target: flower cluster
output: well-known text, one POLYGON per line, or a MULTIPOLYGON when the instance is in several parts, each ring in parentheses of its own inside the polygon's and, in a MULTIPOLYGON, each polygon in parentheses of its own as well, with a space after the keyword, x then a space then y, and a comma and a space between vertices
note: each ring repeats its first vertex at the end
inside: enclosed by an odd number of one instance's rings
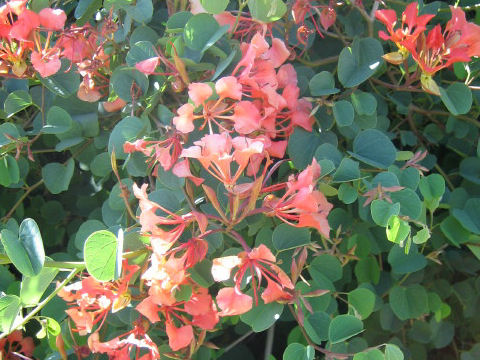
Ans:
POLYGON ((398 48, 397 52, 387 54, 383 57, 389 62, 397 65, 405 61, 410 53, 421 71, 421 81, 422 87, 425 91, 438 95, 440 94, 438 87, 432 77, 440 70, 448 67, 457 62, 469 62, 473 56, 480 56, 480 45, 478 41, 480 34, 480 26, 466 21, 465 14, 462 9, 450 6, 452 17, 447 23, 443 31, 441 25, 436 25, 427 32, 427 24, 435 16, 429 14, 418 16, 418 2, 413 2, 408 5, 402 15, 401 24, 397 29, 397 16, 394 10, 388 9, 376 11, 376 18, 386 26, 387 33, 380 31, 379 35, 382 39, 393 41, 398 48))
POLYGON ((23 337, 22 333, 19 329, 9 334, 6 338, 0 339, 0 359, 5 360, 14 360, 19 359, 30 358, 33 356, 34 344, 32 337, 23 337))

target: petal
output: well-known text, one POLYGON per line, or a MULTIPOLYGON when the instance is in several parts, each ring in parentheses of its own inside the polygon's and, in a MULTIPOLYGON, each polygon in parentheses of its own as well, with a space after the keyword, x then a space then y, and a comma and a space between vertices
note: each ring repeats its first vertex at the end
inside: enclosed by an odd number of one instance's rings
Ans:
POLYGON ((193 338, 193 329, 191 325, 186 325, 179 328, 175 327, 170 321, 166 321, 166 332, 169 339, 169 345, 172 350, 176 351, 186 347, 192 342, 193 338))
POLYGON ((191 83, 188 88, 189 89, 188 93, 190 98, 191 98, 195 105, 197 107, 201 105, 213 94, 213 90, 212 89, 208 84, 202 83, 191 83))
POLYGON ((158 305, 154 302, 152 297, 150 296, 146 298, 136 306, 136 310, 142 314, 144 316, 152 323, 154 323, 160 321, 160 319, 158 313, 158 305))
POLYGON ((218 314, 221 316, 228 316, 239 315, 248 312, 252 307, 253 300, 252 297, 242 293, 231 287, 229 287, 220 289, 216 298, 218 306, 222 311, 218 314))
POLYGON ((260 129, 260 123, 261 117, 260 113, 258 109, 252 102, 248 101, 241 101, 235 105, 233 118, 235 123, 234 126, 236 131, 241 134, 248 134, 259 129, 260 129))
POLYGON ((275 256, 273 254, 269 248, 263 244, 262 244, 257 247, 258 248, 253 248, 249 254, 248 255, 249 258, 252 259, 265 260, 269 262, 275 262, 276 260, 275 256))
POLYGON ((241 100, 242 96, 242 85, 238 83, 238 79, 232 76, 227 76, 220 79, 216 82, 215 87, 217 94, 222 98, 227 97, 236 100, 241 100))
POLYGON ((60 9, 44 8, 39 12, 40 22, 43 27, 50 30, 58 31, 63 30, 67 17, 64 11, 60 9))
POLYGON ((157 67, 159 62, 159 58, 158 57, 154 57, 139 62, 135 64, 135 68, 139 71, 147 75, 150 75, 154 73, 156 68, 157 67))
POLYGON ((213 260, 212 268, 211 272, 213 277, 215 281, 224 281, 229 279, 231 271, 234 267, 238 266, 242 263, 241 259, 237 256, 227 256, 225 257, 217 258, 213 260))
POLYGON ((173 118, 173 123, 178 130, 183 133, 188 133, 192 132, 195 128, 193 123, 194 119, 193 112, 195 107, 191 104, 188 103, 181 106, 176 112, 180 115, 173 118))
POLYGON ((281 39, 277 38, 273 38, 271 47, 264 56, 273 63, 274 68, 277 68, 283 64, 290 56, 290 52, 287 48, 285 44, 281 39))

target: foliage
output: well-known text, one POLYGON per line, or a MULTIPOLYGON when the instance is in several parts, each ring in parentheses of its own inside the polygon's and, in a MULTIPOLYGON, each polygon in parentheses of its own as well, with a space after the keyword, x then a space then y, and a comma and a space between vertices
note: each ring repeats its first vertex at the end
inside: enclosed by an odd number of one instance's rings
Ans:
POLYGON ((480 298, 480 201, 479 82, 480 31, 478 6, 471 1, 460 0, 455 8, 445 2, 265 0, 136 0, 77 0, 61 2, 12 0, 0 6, 0 358, 77 359, 196 359, 257 358, 265 354, 265 359, 475 359, 480 352, 478 303, 480 298), (266 331, 265 345, 246 347, 241 341, 266 331))

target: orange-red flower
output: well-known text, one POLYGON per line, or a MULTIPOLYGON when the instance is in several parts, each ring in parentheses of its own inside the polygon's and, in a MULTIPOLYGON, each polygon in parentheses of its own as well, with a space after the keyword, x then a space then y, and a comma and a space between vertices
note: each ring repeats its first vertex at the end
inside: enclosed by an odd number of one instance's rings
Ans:
POLYGON ((0 339, 0 359, 5 360, 14 360, 26 358, 31 358, 33 355, 34 347, 34 343, 32 337, 23 337, 21 330, 16 330, 9 334, 6 338, 0 339))

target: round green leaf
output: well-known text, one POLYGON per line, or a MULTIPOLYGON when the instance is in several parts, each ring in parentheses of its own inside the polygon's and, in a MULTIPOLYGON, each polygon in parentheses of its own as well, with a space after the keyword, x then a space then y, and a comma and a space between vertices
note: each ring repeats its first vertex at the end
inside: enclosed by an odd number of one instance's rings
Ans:
POLYGON ((403 360, 404 358, 403 352, 400 349, 397 345, 391 344, 387 344, 385 348, 385 360, 403 360))
POLYGON ((10 93, 5 100, 4 105, 4 110, 7 115, 7 118, 23 110, 33 104, 32 99, 29 93, 23 90, 18 90, 10 93))
POLYGON ((453 216, 461 223, 463 227, 472 232, 476 234, 480 234, 480 212, 477 210, 480 209, 480 198, 472 198, 467 200, 463 209, 453 209, 453 216))
POLYGON ((427 265, 427 261, 424 255, 417 252, 416 249, 411 251, 406 255, 404 249, 398 246, 393 246, 390 251, 388 257, 388 261, 392 267, 392 272, 398 274, 405 274, 418 271, 422 269, 427 265))
POLYGON ((404 287, 396 286, 392 288, 389 295, 391 309, 399 319, 404 320, 417 318, 426 313, 428 313, 428 296, 425 288, 417 284, 415 284, 408 287, 404 287))
POLYGON ((5 134, 7 134, 14 138, 19 138, 20 134, 17 127, 12 123, 8 122, 3 122, 5 123, 0 124, 0 147, 13 142, 13 141, 5 136, 5 134))
POLYGON ((442 198, 445 191, 445 180, 441 175, 437 174, 432 174, 425 177, 422 177, 419 183, 419 188, 424 200, 426 207, 431 211, 435 210, 439 205, 440 199, 442 198))
POLYGON ((346 183, 342 183, 339 188, 338 191, 338 197, 342 202, 346 204, 350 204, 356 201, 358 197, 358 193, 357 190, 350 185, 346 183))
POLYGON ((267 23, 279 20, 286 13, 287 9, 285 3, 281 0, 248 0, 248 6, 251 14, 253 18, 258 20, 261 22, 267 23))
POLYGON ((454 115, 458 115, 467 113, 470 109, 472 104, 472 92, 464 83, 456 82, 450 85, 446 90, 440 87, 440 96, 442 101, 449 111, 451 113, 454 115))
POLYGON ((70 62, 66 59, 62 59, 62 64, 60 70, 55 74, 51 76, 44 78, 40 76, 39 77, 40 82, 46 87, 54 94, 65 98, 70 96, 77 92, 80 84, 80 75, 74 66, 71 66, 70 62))
POLYGON ((310 242, 310 232, 305 228, 299 228, 283 223, 275 228, 273 232, 273 244, 277 250, 285 250, 290 249, 309 244, 310 242))
POLYGON ((187 22, 184 29, 183 36, 186 46, 193 50, 202 51, 204 48, 219 29, 219 24, 210 14, 200 13, 190 18, 187 22))
POLYGON ((328 332, 328 336, 330 343, 335 344, 346 340, 360 333, 364 330, 362 321, 354 316, 350 315, 338 315, 331 321, 328 332))
POLYGON ((344 157, 341 162, 333 177, 333 182, 346 182, 358 179, 360 176, 359 163, 349 158, 344 157))
POLYGON ((35 276, 42 270, 45 259, 45 255, 42 238, 38 227, 35 221, 32 219, 26 218, 20 225, 18 235, 7 229, 1 230, 1 240, 6 253, 16 268, 25 276, 35 276))
POLYGON ((343 274, 343 269, 339 260, 335 256, 328 254, 322 254, 314 258, 309 267, 310 274, 315 281, 320 282, 317 281, 318 273, 326 277, 333 282, 341 279, 343 274))
POLYGON ((40 273, 32 277, 24 277, 21 284, 20 295, 21 302, 26 306, 33 306, 37 305, 41 298, 43 294, 59 272, 58 268, 43 267, 40 273))
POLYGON ((339 92, 340 90, 335 87, 335 81, 333 75, 327 71, 323 71, 313 76, 310 80, 309 83, 310 92, 312 96, 322 96, 334 94, 339 92))
POLYGON ((387 223, 386 231, 387 239, 392 242, 399 244, 402 244, 409 234, 411 229, 409 224, 405 220, 401 219, 396 215, 392 215, 389 219, 387 223))
POLYGON ((209 13, 214 14, 218 14, 224 11, 228 5, 229 1, 230 0, 200 0, 200 2, 203 8, 209 13))
POLYGON ((318 311, 308 315, 305 319, 304 324, 304 328, 311 340, 317 344, 321 344, 324 341, 328 340, 328 330, 331 320, 331 319, 327 313, 322 311, 318 311))
POLYGON ((383 62, 382 58, 383 54, 383 50, 382 46, 378 40, 371 38, 366 38, 360 39, 356 38, 353 42, 351 46, 343 49, 340 54, 338 64, 338 79, 344 86, 349 88, 359 85, 373 75, 377 69, 383 62))
POLYGON ((400 215, 407 216, 412 219, 417 219, 420 217, 422 209, 422 203, 419 198, 416 192, 408 188, 395 192, 390 193, 391 201, 400 203, 400 215))
POLYGON ((365 319, 373 312, 375 304, 375 294, 371 291, 365 288, 358 288, 348 293, 348 302, 360 316, 363 321, 365 319))
POLYGON ((385 359, 383 354, 380 350, 376 349, 372 349, 370 350, 355 354, 355 355, 352 360, 383 360, 385 359))
POLYGON ((378 284, 380 277, 380 269, 376 259, 373 257, 368 257, 359 260, 355 266, 354 272, 357 279, 359 283, 366 282, 370 282, 374 284, 378 284))
POLYGON ((13 295, 5 295, 0 297, 0 326, 1 332, 6 334, 10 333, 12 325, 19 314, 21 309, 20 300, 17 296, 13 295))
POLYGON ((306 346, 299 343, 291 343, 286 348, 282 358, 284 360, 312 360, 314 359, 315 351, 313 347, 311 346, 306 346))
POLYGON ((467 157, 461 161, 459 169, 460 175, 464 178, 480 186, 480 157, 467 157))
POLYGON ((103 177, 109 174, 112 172, 111 161, 109 153, 105 152, 97 155, 95 157, 90 164, 90 169, 93 175, 101 177, 103 177))
POLYGON ((76 233, 74 242, 76 249, 83 250, 87 238, 93 233, 100 230, 106 230, 107 227, 100 220, 91 219, 82 223, 78 229, 76 233))
POLYGON ((384 200, 377 199, 372 202, 370 207, 372 218, 376 224, 383 227, 387 226, 388 221, 392 215, 398 215, 400 211, 400 203, 390 203, 384 200))
POLYGON ((117 239, 115 235, 109 231, 103 230, 92 233, 86 240, 84 248, 84 257, 87 270, 97 281, 110 281, 114 279, 115 275, 115 267, 117 248, 117 239))
POLYGON ((42 128, 42 132, 49 134, 57 134, 64 133, 69 130, 72 126, 72 119, 68 112, 67 113, 64 109, 57 106, 52 106, 47 113, 46 121, 46 125, 42 128))
POLYGON ((20 179, 20 170, 17 161, 11 155, 7 154, 7 155, 0 158, 0 185, 7 187, 13 184, 17 184, 20 179))
POLYGON ((251 327, 253 331, 257 332, 261 332, 267 329, 275 323, 280 317, 283 311, 284 305, 276 302, 265 304, 259 298, 259 303, 246 313, 242 314, 240 318, 243 322, 247 324, 251 327))
POLYGON ((450 215, 449 214, 440 224, 440 228, 443 233, 452 244, 460 248, 460 244, 464 243, 469 241, 470 232, 464 228, 456 218, 450 215))
POLYGON ((152 58, 157 57, 157 54, 153 44, 148 41, 139 41, 132 46, 128 52, 125 59, 128 66, 133 67, 138 63, 144 60, 152 58))
POLYGON ((333 113, 336 122, 338 126, 349 126, 353 124, 354 118, 354 109, 352 105, 349 101, 345 100, 341 100, 334 103, 333 109, 333 113))
POLYGON ((351 94, 352 103, 358 115, 372 115, 376 113, 377 105, 377 100, 372 94, 365 92, 357 90, 351 94))
POLYGON ((128 116, 117 123, 111 133, 109 138, 108 149, 110 155, 114 150, 117 159, 124 159, 128 156, 123 150, 123 144, 127 141, 133 141, 143 134, 147 129, 147 124, 139 118, 130 116, 128 116))
POLYGON ((64 191, 68 190, 70 182, 72 178, 74 171, 74 160, 70 159, 65 165, 58 163, 49 163, 42 168, 42 175, 45 185, 49 191, 53 194, 58 194, 64 191))
POLYGON ((375 129, 368 129, 359 133, 355 138, 353 144, 353 153, 350 154, 359 160, 372 166, 385 169, 394 163, 396 156, 396 150, 394 145, 386 135, 380 131, 375 129))
POLYGON ((303 169, 307 166, 311 164, 313 157, 317 148, 323 143, 320 137, 311 132, 306 131, 297 127, 294 132, 290 137, 288 144, 288 153, 294 164, 297 169, 303 169))
POLYGON ((132 92, 138 98, 146 94, 149 86, 148 77, 137 70, 133 67, 118 66, 114 71, 111 77, 110 82, 111 85, 116 94, 125 101, 130 102, 132 101, 132 92))

